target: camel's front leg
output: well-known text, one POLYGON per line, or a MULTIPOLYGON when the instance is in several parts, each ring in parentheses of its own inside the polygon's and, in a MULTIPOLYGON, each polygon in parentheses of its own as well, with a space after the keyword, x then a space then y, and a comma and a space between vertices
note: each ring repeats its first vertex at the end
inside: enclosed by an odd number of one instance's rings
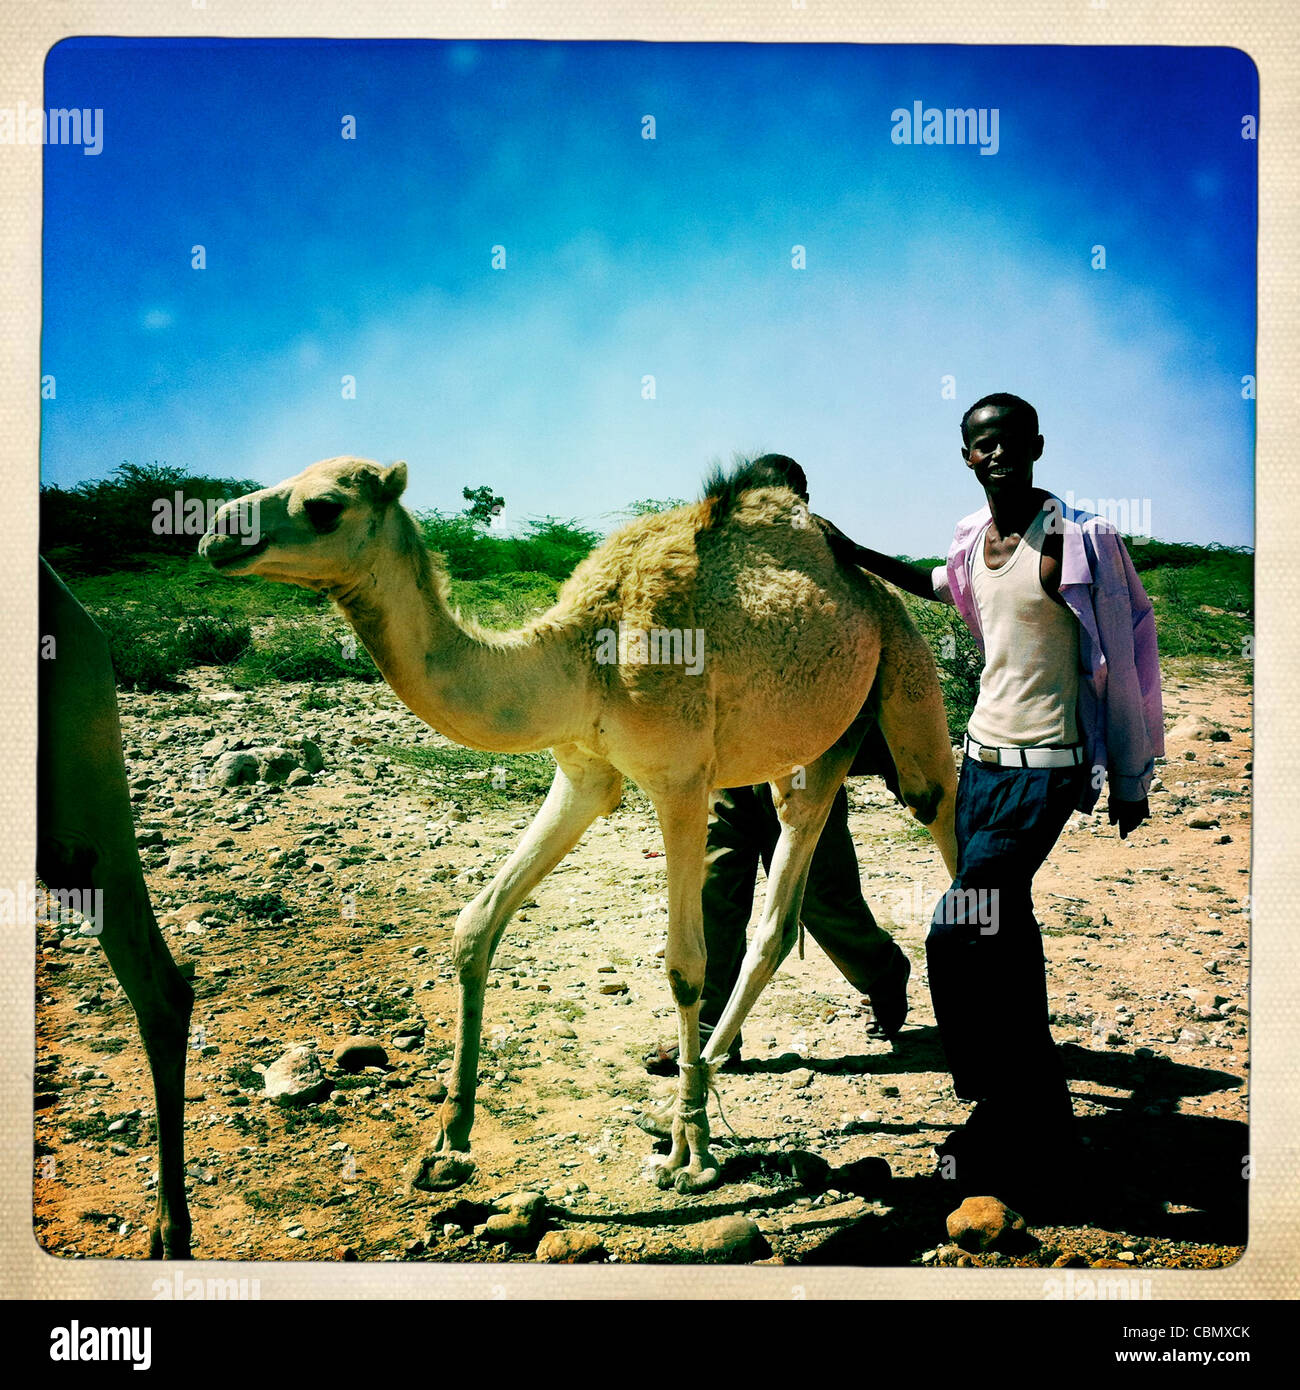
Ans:
POLYGON ((752 1007, 796 941, 804 889, 811 860, 835 796, 852 762, 855 749, 835 746, 805 770, 803 778, 787 778, 773 784, 773 801, 783 828, 771 861, 762 919, 747 950, 739 978, 704 1053, 704 1063, 710 1067, 723 1059, 752 1007))
POLYGON ((703 882, 709 789, 707 776, 664 790, 652 791, 665 841, 668 874, 669 926, 664 962, 679 1015, 679 1084, 673 1118, 671 1152, 655 1163, 655 1181, 662 1187, 674 1186, 679 1193, 701 1190, 717 1182, 718 1170, 710 1153, 707 1108, 711 1069, 700 1060, 699 1007, 706 963, 701 898, 703 882))
POLYGON ((529 829, 490 884, 459 914, 453 940, 453 961, 459 975, 460 997, 452 1078, 440 1115, 441 1127, 431 1151, 417 1159, 410 1175, 412 1185, 427 1190, 443 1190, 461 1185, 475 1171, 467 1149, 474 1116, 485 986, 491 960, 509 918, 542 878, 568 853, 594 819, 613 810, 620 800, 622 777, 609 764, 572 750, 556 749, 557 771, 546 799, 529 829))

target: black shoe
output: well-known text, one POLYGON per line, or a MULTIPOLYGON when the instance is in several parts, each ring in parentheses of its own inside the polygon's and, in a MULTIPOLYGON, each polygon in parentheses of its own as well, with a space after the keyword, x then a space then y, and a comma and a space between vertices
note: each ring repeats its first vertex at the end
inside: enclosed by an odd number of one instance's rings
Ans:
POLYGON ((907 988, 912 968, 910 959, 898 944, 894 943, 892 956, 889 963, 866 993, 874 1012, 874 1020, 868 1029, 869 1034, 892 1041, 901 1031, 908 1012, 907 988))
POLYGON ((1041 1206, 1070 1192, 1079 1174, 1081 1148, 1072 1121, 1066 1122, 1054 1111, 1037 1125, 1022 1115, 1013 1123, 1000 1123, 998 1114, 982 1102, 965 1125, 934 1147, 937 1164, 933 1177, 940 1187, 953 1195, 957 1204, 967 1196, 993 1195, 1016 1208, 1041 1206))
MULTIPOLYGON (((644 1056, 643 1064, 648 1074, 671 1077, 678 1075, 678 1062, 679 1050, 678 1045, 674 1044, 670 1046, 658 1045, 644 1056)), ((733 1043, 718 1069, 725 1072, 735 1072, 742 1068, 741 1040, 739 1036, 733 1043)), ((707 1045, 708 1037, 701 1037, 701 1050, 707 1045)))

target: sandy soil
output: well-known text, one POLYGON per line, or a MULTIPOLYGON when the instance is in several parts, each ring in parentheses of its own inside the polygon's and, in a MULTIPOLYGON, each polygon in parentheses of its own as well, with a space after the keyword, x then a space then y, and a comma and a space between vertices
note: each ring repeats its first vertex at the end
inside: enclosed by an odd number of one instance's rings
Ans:
MULTIPOLYGON (((1102 817, 1075 817, 1036 882, 1055 1017, 1091 1162, 1084 1184, 1058 1208, 1026 1213, 1037 1242, 1020 1254, 968 1256, 947 1245, 931 1147, 967 1115, 942 1066, 925 987, 924 921, 946 881, 937 852, 874 780, 852 782, 852 823, 868 899, 914 960, 910 1024, 896 1047, 867 1039, 865 1009, 813 943, 787 963, 747 1024, 745 1070, 720 1079, 729 1132, 712 1110, 724 1182, 692 1198, 656 1190, 644 1173, 653 1142, 630 1124, 643 1102, 673 1087, 639 1065, 649 1044, 676 1034, 662 965, 665 865, 653 816, 637 794, 592 830, 510 925, 489 986, 473 1182, 454 1194, 410 1194, 402 1171, 434 1127, 457 1009, 448 948, 454 916, 519 835, 529 804, 492 806, 482 777, 438 779, 387 754, 387 748, 441 746, 383 687, 341 687, 334 708, 304 709, 301 689, 235 693, 210 671, 186 694, 123 697, 125 734, 139 829, 163 841, 143 851, 150 889, 174 955, 193 966, 197 993, 185 1123, 197 1258, 533 1260, 535 1244, 492 1246, 472 1233, 497 1197, 529 1188, 546 1194, 548 1226, 596 1233, 610 1260, 690 1260, 701 1222, 738 1211, 756 1219, 775 1260, 867 1264, 972 1263, 1202 1268, 1232 1262, 1245 1239, 1251 693, 1235 667, 1166 670, 1167 724, 1203 715, 1217 737, 1171 736, 1153 821, 1123 844, 1102 817), (317 740, 326 764, 310 785, 207 789, 201 780, 221 746, 275 744, 295 733, 317 740), (262 1096, 258 1068, 313 1040, 336 1081, 332 1099, 291 1111, 262 1096), (329 1060, 336 1043, 360 1032, 384 1043, 389 1067, 346 1077, 329 1060)), ((133 1018, 94 939, 71 925, 40 927, 37 991, 35 1227, 43 1247, 65 1257, 145 1257, 155 1169, 151 1089, 133 1018)))

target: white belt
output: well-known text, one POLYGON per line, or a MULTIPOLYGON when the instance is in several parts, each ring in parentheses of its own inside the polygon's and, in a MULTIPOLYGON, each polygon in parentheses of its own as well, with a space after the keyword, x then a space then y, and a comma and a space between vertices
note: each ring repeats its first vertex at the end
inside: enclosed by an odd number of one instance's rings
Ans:
POLYGON ((1066 747, 999 747, 983 745, 975 741, 967 734, 965 738, 965 750, 967 755, 989 764, 1030 768, 1047 768, 1077 766, 1083 764, 1084 752, 1082 743, 1066 747))

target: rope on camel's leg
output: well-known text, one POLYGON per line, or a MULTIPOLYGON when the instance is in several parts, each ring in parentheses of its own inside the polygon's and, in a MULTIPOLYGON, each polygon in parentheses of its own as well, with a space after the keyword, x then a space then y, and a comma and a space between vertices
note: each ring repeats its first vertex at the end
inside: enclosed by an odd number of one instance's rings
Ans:
POLYGON ((724 1112, 720 1091, 712 1067, 710 1071, 708 1086, 717 1103, 719 1117, 738 1144, 743 1142, 738 1134, 731 1125, 724 1112))
POLYGON ((702 1059, 695 1064, 678 1064, 683 1073, 697 1069, 703 1069, 706 1100, 705 1110, 707 1107, 707 1096, 710 1092, 717 1101, 719 1117, 738 1143, 743 1142, 728 1120, 723 1109, 721 1096, 716 1079, 718 1067, 702 1059))

